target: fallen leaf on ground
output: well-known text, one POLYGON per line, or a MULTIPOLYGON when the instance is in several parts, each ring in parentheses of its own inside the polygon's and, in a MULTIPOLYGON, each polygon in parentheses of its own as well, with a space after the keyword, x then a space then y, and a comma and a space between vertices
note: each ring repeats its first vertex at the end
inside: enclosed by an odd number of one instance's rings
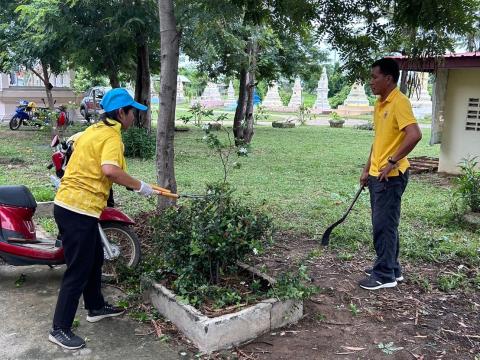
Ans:
POLYGON ((367 348, 361 347, 357 347, 345 346, 341 346, 343 349, 353 351, 359 351, 364 350, 367 348))

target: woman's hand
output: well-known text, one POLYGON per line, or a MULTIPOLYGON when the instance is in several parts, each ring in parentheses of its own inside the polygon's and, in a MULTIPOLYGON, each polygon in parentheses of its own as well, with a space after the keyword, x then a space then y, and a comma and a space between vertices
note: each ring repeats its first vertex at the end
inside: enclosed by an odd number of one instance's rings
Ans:
POLYGON ((151 196, 153 193, 154 192, 151 186, 148 184, 142 181, 140 181, 141 184, 139 189, 134 191, 142 195, 147 196, 151 196))

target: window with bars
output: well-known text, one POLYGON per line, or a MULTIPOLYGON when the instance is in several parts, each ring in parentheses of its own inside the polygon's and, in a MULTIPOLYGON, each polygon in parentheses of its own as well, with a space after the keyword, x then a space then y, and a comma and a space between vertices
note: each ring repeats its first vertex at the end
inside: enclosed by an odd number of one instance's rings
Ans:
POLYGON ((480 131, 480 98, 469 98, 468 101, 467 108, 467 112, 465 126, 465 130, 468 131, 480 131))

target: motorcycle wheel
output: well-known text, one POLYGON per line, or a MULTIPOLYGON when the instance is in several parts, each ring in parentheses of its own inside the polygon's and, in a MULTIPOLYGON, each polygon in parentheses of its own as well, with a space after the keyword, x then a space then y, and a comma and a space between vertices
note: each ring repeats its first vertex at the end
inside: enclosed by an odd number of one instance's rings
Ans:
POLYGON ((141 253, 140 243, 137 236, 129 226, 119 223, 109 222, 101 225, 104 232, 111 244, 118 247, 120 252, 119 256, 111 260, 105 259, 102 271, 102 276, 104 280, 111 281, 117 280, 120 272, 125 268, 134 268, 139 264, 141 253))
POLYGON ((17 130, 20 126, 22 122, 22 120, 16 115, 14 115, 11 119, 9 123, 9 126, 11 130, 17 130))

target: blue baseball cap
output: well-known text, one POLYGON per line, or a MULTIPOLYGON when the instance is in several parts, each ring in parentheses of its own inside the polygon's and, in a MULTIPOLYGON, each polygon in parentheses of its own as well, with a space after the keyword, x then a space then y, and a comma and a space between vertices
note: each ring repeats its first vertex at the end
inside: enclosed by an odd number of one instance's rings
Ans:
POLYGON ((128 91, 124 88, 115 88, 108 91, 103 97, 99 105, 105 110, 103 111, 108 112, 122 108, 126 106, 132 106, 137 109, 143 111, 147 111, 148 107, 137 102, 133 98, 128 91))

